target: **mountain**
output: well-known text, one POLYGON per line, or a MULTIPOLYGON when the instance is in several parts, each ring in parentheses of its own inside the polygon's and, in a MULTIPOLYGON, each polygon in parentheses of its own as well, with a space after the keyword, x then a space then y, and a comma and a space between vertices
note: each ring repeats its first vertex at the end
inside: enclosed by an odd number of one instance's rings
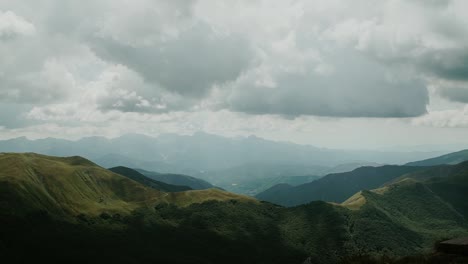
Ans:
POLYGON ((433 158, 412 162, 407 163, 406 165, 411 166, 431 166, 447 164, 454 165, 468 160, 468 149, 466 150, 459 151, 457 152, 451 153, 433 158))
MULTIPOLYGON (((0 151, 7 152, 32 152, 49 155, 64 156, 78 155, 96 161, 106 162, 106 155, 111 161, 118 155, 134 161, 146 163, 150 167, 128 166, 133 164, 113 163, 106 163, 106 167, 124 166, 144 169, 152 171, 178 173, 192 175, 197 172, 204 171, 223 170, 250 163, 283 164, 289 165, 333 167, 341 164, 369 162, 397 164, 433 157, 437 155, 446 154, 439 152, 388 152, 365 150, 346 150, 319 148, 308 145, 301 145, 285 142, 279 142, 267 140, 253 136, 245 137, 228 138, 199 132, 192 135, 163 134, 155 137, 133 134, 125 135, 117 138, 109 139, 102 137, 92 137, 84 138, 74 141, 50 138, 34 140, 29 140, 25 137, 0 141, 0 151), (172 170, 167 172, 165 166, 172 170)), ((292 173, 288 176, 299 174, 292 173)))
MULTIPOLYGON (((24 137, 0 141, 0 151, 9 152, 33 152, 47 155, 62 156, 69 156, 78 155, 91 160, 102 167, 108 168, 122 166, 164 173, 191 175, 226 190, 242 194, 255 195, 269 188, 278 183, 291 183, 284 177, 297 176, 321 176, 329 174, 349 171, 363 165, 400 164, 411 161, 425 159, 446 153, 444 152, 411 152, 397 151, 347 150, 318 148, 314 146, 272 141, 253 136, 228 138, 199 132, 192 135, 162 134, 157 137, 134 134, 128 134, 117 138, 91 137, 83 138, 75 141, 51 138, 31 140, 24 137)), ((290 178, 295 182, 299 182, 306 178, 290 178)))
POLYGON ((172 171, 176 171, 178 170, 177 166, 172 165, 161 161, 151 161, 139 160, 124 156, 124 155, 113 153, 114 154, 109 154, 102 156, 98 158, 92 158, 93 162, 105 168, 108 168, 120 166, 124 166, 130 168, 145 168, 149 170, 156 170, 168 172, 172 171))
MULTIPOLYGON (((401 262, 400 256, 428 253, 436 241, 468 235, 466 198, 468 194, 468 162, 453 166, 449 173, 442 175, 428 171, 431 176, 415 176, 411 173, 395 182, 390 182, 377 189, 360 191, 341 204, 318 201, 290 208, 283 207, 215 189, 170 193, 162 192, 100 167, 81 157, 59 158, 28 153, 24 154, 0 154, 0 255, 7 263, 23 263, 33 261, 46 261, 50 263, 269 263, 425 263, 411 260, 425 259, 434 260, 431 254, 406 258, 406 262, 401 262)), ((387 169, 391 171, 403 170, 407 167, 387 169)), ((458 263, 444 261, 430 263, 458 263)))
POLYGON ((296 186, 291 186, 285 185, 275 186, 255 196, 259 199, 286 206, 293 206, 307 203, 313 201, 320 200, 330 202, 342 202, 355 193, 361 190, 377 188, 389 181, 408 173, 424 169, 420 167, 388 165, 379 167, 362 167, 349 172, 330 174, 312 182, 296 186))
POLYGON ((208 181, 229 191, 242 194, 255 195, 279 183, 295 183, 299 184, 309 182, 318 179, 321 174, 329 169, 329 167, 308 165, 277 163, 273 164, 267 163, 249 163, 225 169, 220 170, 204 171, 195 175, 208 181))
POLYGON ((147 187, 138 182, 103 168, 81 157, 60 158, 29 153, 18 154, 6 153, 0 155, 0 254, 3 260, 13 264, 35 260, 61 263, 65 261, 73 263, 230 263, 301 263, 312 250, 320 250, 336 258, 332 248, 342 246, 344 242, 343 233, 334 231, 342 229, 342 220, 335 206, 321 203, 303 208, 302 216, 292 218, 288 212, 277 206, 259 202, 252 198, 233 194, 215 189, 168 193, 147 187), (297 223, 304 225, 312 221, 317 224, 307 228, 307 234, 314 234, 314 239, 322 240, 328 237, 335 242, 315 246, 309 250, 299 244, 299 239, 291 232, 291 237, 283 239, 283 235, 297 223), (338 222, 326 224, 328 217, 337 218, 338 222))
MULTIPOLYGON (((423 248, 431 247, 434 241, 438 240, 442 237, 458 237, 468 234, 468 208, 466 201, 468 194, 468 161, 452 167, 446 173, 440 174, 440 168, 429 169, 423 172, 416 172, 416 177, 411 173, 406 175, 398 181, 386 184, 381 188, 369 191, 365 190, 361 191, 341 204, 351 210, 350 219, 353 223, 351 231, 355 245, 366 245, 360 250, 365 253, 384 249, 399 248, 397 254, 410 254, 423 248), (421 173, 427 173, 433 176, 421 177, 421 173), (368 241, 372 241, 370 248, 368 241)), ((430 263, 447 263, 443 261, 430 263)))
MULTIPOLYGON (((200 202, 206 199, 237 199, 253 200, 253 199, 217 190, 191 191, 183 193, 166 193, 152 188, 148 188, 134 180, 115 173, 98 166, 90 161, 78 156, 61 158, 30 153, 1 153, 0 158, 0 193, 2 205, 9 209, 32 210, 42 210, 55 215, 75 215, 81 212, 86 212, 94 215, 102 212, 117 213, 127 213, 143 206, 149 206, 148 201, 170 202, 176 204, 188 204, 192 202, 200 202), (189 192, 191 200, 186 197, 189 192)), ((182 188, 164 184, 164 188, 182 188)))
POLYGON ((179 174, 173 174, 153 172, 140 169, 136 169, 136 171, 147 177, 152 179, 158 181, 174 185, 178 185, 187 186, 195 190, 200 190, 214 188, 216 187, 208 182, 191 176, 179 174))
MULTIPOLYGON (((233 180, 234 183, 227 185, 227 190, 236 193, 249 195, 254 196, 274 186, 279 184, 283 184, 295 186, 314 181, 321 178, 320 176, 306 175, 302 176, 282 176, 254 179, 237 180, 233 180)), ((221 184, 222 186, 226 185, 221 184)))
POLYGON ((169 184, 161 181, 158 181, 148 177, 137 171, 123 166, 111 168, 109 170, 118 174, 122 175, 126 177, 142 184, 148 187, 156 189, 161 191, 168 192, 176 192, 192 190, 192 188, 185 186, 169 184))
POLYGON ((324 176, 330 174, 338 173, 349 172, 361 167, 377 167, 385 165, 383 164, 372 162, 355 162, 353 163, 347 163, 338 165, 330 168, 326 170, 321 174, 319 175, 324 176))
POLYGON ((378 251, 386 251, 390 255, 410 255, 424 248, 429 249, 434 245, 434 241, 438 241, 444 238, 458 237, 468 234, 468 225, 465 216, 453 208, 453 204, 434 193, 432 188, 426 184, 410 181, 404 181, 384 188, 370 191, 362 191, 342 204, 351 209, 348 220, 352 223, 350 232, 357 250, 365 254, 371 254, 378 251))
POLYGON ((3 202, 7 202, 6 209, 31 210, 41 210, 63 216, 85 211, 94 214, 104 211, 117 212, 129 212, 136 208, 138 203, 144 202, 151 197, 160 197, 161 193, 151 189, 146 189, 136 182, 106 170, 83 158, 77 156, 65 158, 59 158, 28 153, 22 154, 0 154, 0 194, 3 202))

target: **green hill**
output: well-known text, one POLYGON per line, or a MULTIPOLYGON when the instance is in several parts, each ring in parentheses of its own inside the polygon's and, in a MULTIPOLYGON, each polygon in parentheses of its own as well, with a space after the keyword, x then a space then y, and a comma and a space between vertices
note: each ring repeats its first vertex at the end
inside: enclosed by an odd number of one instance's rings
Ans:
POLYGON ((174 185, 187 186, 195 190, 200 190, 214 188, 216 187, 206 181, 190 176, 181 174, 161 173, 143 170, 141 169, 136 169, 136 171, 151 179, 162 182, 174 185))
MULTIPOLYGON (((339 216, 334 206, 321 203, 304 207, 300 218, 294 217, 286 209, 273 205, 259 202, 255 199, 226 192, 218 189, 199 190, 166 193, 145 186, 133 180, 100 167, 80 157, 60 158, 29 153, 25 154, 0 154, 0 255, 5 262, 14 263, 36 261, 83 263, 239 263, 301 263, 317 245, 311 248, 293 235, 288 238, 296 223, 305 227, 312 218, 321 225, 308 227, 308 232, 318 239, 324 239, 337 228, 332 224, 324 226, 328 215, 339 216)), ((332 250, 332 245, 326 244, 317 249, 332 250)), ((341 239, 343 233, 336 233, 337 237, 341 239)), ((342 240, 336 242, 341 246, 342 240)))
MULTIPOLYGON (((253 200, 253 199, 221 191, 208 190, 196 192, 189 201, 184 196, 165 193, 152 188, 148 188, 134 180, 100 167, 81 157, 60 158, 30 153, 22 154, 0 154, 0 187, 1 209, 19 211, 43 210, 56 215, 75 215, 82 213, 96 215, 103 212, 114 213, 129 213, 138 208, 151 206, 155 203, 166 203, 170 200, 174 205, 179 203, 178 197, 181 197, 180 201, 185 205, 195 202, 201 202, 211 199, 214 191, 219 194, 212 199, 219 200, 228 199, 253 200)), ((180 187, 165 184, 163 189, 172 188, 171 192, 180 187)))
POLYGON ((468 160, 468 150, 462 150, 457 152, 451 153, 433 158, 412 162, 407 163, 406 165, 411 166, 431 166, 447 164, 448 165, 454 165, 468 160))
MULTIPOLYGON (((364 256, 380 256, 384 254, 391 257, 380 263, 393 263, 400 256, 429 252, 435 240, 468 235, 466 199, 468 194, 468 163, 457 164, 448 174, 425 172, 437 176, 426 177, 410 175, 371 191, 363 190, 341 204, 336 204, 319 201, 288 208, 215 189, 174 192, 162 192, 100 167, 80 157, 60 158, 31 154, 0 154, 0 258, 7 263, 27 263, 33 261, 45 261, 49 263, 274 263, 303 263, 307 258, 310 263, 360 263, 364 256)), ((404 168, 393 168, 385 176, 403 173, 404 168)))
POLYGON ((370 191, 361 191, 346 201, 341 205, 351 210, 350 218, 352 222, 350 230, 354 245, 361 251, 369 254, 373 252, 384 251, 394 255, 406 255, 423 250, 427 250, 433 246, 434 241, 439 241, 446 238, 458 237, 468 234, 468 224, 467 220, 468 212, 466 202, 468 195, 468 161, 455 166, 436 167, 424 171, 406 175, 398 181, 388 184, 381 188, 370 191), (426 178, 420 175, 426 173, 426 178))
POLYGON ((59 158, 29 153, 23 154, 0 154, 0 194, 3 202, 2 209, 23 211, 24 210, 43 210, 53 214, 62 215, 72 215, 84 212, 95 214, 105 211, 124 213, 128 213, 142 205, 147 201, 162 196, 160 192, 147 188, 132 180, 104 169, 87 160, 80 157, 59 158))
POLYGON ((116 173, 138 182, 148 187, 156 189, 161 191, 168 192, 175 192, 192 190, 193 189, 187 186, 176 185, 170 184, 152 179, 144 175, 137 171, 123 166, 111 168, 109 170, 116 173))
POLYGON ((361 190, 377 188, 389 181, 408 173, 425 169, 420 167, 386 165, 378 167, 362 167, 349 172, 330 174, 312 182, 296 186, 281 185, 273 187, 257 195, 256 198, 285 206, 293 206, 307 203, 313 201, 320 200, 330 202, 337 202, 339 203, 344 201, 355 193, 361 190))
POLYGON ((375 252, 383 252, 390 255, 410 255, 418 252, 430 250, 435 241, 468 234, 468 226, 465 218, 449 203, 434 193, 429 187, 424 184, 412 181, 404 181, 387 187, 383 190, 373 191, 363 191, 359 194, 360 198, 359 206, 348 201, 342 204, 352 210, 350 214, 350 233, 353 243, 357 250, 366 254, 375 254, 375 252))

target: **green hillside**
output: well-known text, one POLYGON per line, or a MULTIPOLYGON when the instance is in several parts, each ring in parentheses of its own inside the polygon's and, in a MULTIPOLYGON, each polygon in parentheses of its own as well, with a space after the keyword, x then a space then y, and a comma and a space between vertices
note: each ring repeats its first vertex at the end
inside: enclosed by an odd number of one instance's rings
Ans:
POLYGON ((215 186, 206 181, 190 176, 181 174, 161 173, 143 170, 141 169, 137 169, 135 170, 147 177, 152 179, 158 181, 174 185, 187 186, 195 190, 200 190, 214 188, 215 186))
POLYGON ((299 206, 288 208, 215 189, 174 192, 162 192, 100 167, 80 157, 60 158, 31 154, 0 154, 0 257, 7 263, 28 263, 32 261, 46 261, 50 263, 276 263, 303 263, 306 259, 311 263, 413 263, 401 262, 400 256, 429 253, 435 241, 468 234, 466 198, 468 191, 468 162, 453 166, 449 174, 425 172, 435 177, 409 176, 387 184, 378 189, 360 191, 341 204, 318 201, 299 206))
POLYGON ((196 192, 196 195, 191 195, 189 199, 182 195, 175 195, 162 192, 155 189, 146 187, 138 182, 100 167, 81 157, 60 158, 30 153, 22 154, 0 154, 0 187, 1 209, 19 211, 43 210, 56 215, 75 215, 81 213, 96 215, 103 212, 112 213, 129 213, 138 208, 151 206, 157 203, 167 203, 170 199, 171 203, 178 204, 180 196, 180 202, 185 205, 192 203, 210 200, 214 192, 218 193, 214 200, 232 199, 249 200, 253 199, 221 191, 208 190, 196 192))
POLYGON ((353 244, 357 250, 366 254, 372 254, 376 252, 383 252, 390 255, 410 255, 422 251, 429 251, 435 242, 447 238, 456 237, 468 234, 468 226, 465 218, 446 201, 437 196, 429 187, 424 184, 412 181, 404 181, 377 191, 364 191, 359 194, 361 202, 359 207, 348 202, 342 204, 351 209, 350 215, 350 233, 353 244))
POLYGON ((351 210, 350 217, 351 222, 350 231, 354 245, 362 252, 369 254, 373 252, 384 251, 391 255, 406 255, 423 250, 429 250, 435 241, 439 241, 443 239, 468 235, 468 224, 467 220, 468 212, 466 202, 468 195, 468 161, 455 166, 434 167, 425 171, 407 175, 396 182, 390 183, 381 188, 370 191, 361 191, 346 201, 341 205, 351 210), (421 176, 426 173, 426 177, 421 176))
POLYGON ((144 175, 137 171, 123 166, 111 168, 109 170, 116 173, 138 182, 148 187, 156 189, 161 191, 168 192, 177 192, 182 191, 193 190, 187 186, 176 185, 170 184, 152 179, 144 175))
POLYGON ((412 162, 407 163, 406 165, 411 166, 427 166, 444 165, 442 164, 450 165, 454 165, 468 160, 468 150, 462 150, 457 152, 451 153, 433 158, 412 162))
POLYGON ((285 206, 293 206, 303 204, 318 200, 341 203, 360 190, 371 189, 377 188, 386 183, 405 174, 425 169, 427 168, 404 166, 394 166, 388 165, 377 167, 362 167, 349 172, 330 174, 312 182, 296 186, 290 186, 282 184, 271 188, 257 195, 256 198, 285 206))
MULTIPOLYGON (((339 216, 334 206, 323 203, 302 208, 299 218, 284 208, 261 202, 249 197, 238 195, 215 189, 165 193, 145 186, 135 181, 100 167, 80 157, 59 158, 33 154, 1 154, 0 159, 0 256, 11 262, 27 262, 47 259, 52 262, 94 263, 111 261, 117 263, 277 263, 301 263, 313 250, 332 250, 333 246, 327 244, 319 247, 305 244, 291 232, 297 224, 306 227, 311 219, 321 224, 307 227, 309 234, 314 234, 314 239, 323 240, 339 227, 326 224, 329 215, 339 216), (22 254, 25 250, 31 254, 22 254)), ((342 244, 342 233, 337 233, 338 244, 342 244)), ((342 222, 335 224, 341 226, 342 222)))
POLYGON ((128 213, 137 208, 146 204, 150 200, 162 196, 161 192, 145 187, 134 181, 106 170, 80 157, 59 158, 28 153, 23 154, 0 154, 0 194, 3 202, 2 209, 23 211, 24 210, 42 210, 59 215, 72 215, 84 212, 91 214, 98 214, 103 211, 124 213, 128 213))

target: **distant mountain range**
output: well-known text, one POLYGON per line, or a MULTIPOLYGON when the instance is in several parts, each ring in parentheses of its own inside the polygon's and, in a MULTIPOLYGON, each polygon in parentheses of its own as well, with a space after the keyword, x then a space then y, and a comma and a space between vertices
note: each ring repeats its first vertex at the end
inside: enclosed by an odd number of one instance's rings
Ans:
POLYGON ((73 141, 51 138, 35 140, 29 140, 24 137, 0 141, 0 152, 32 152, 50 155, 65 156, 80 155, 107 167, 124 166, 133 168, 137 167, 152 171, 188 174, 192 174, 207 171, 228 169, 247 164, 277 164, 307 166, 332 167, 344 164, 370 162, 384 164, 399 164, 428 158, 443 154, 439 152, 385 152, 365 150, 340 150, 320 148, 307 145, 300 145, 291 143, 271 141, 252 136, 246 137, 229 138, 203 133, 196 133, 190 136, 171 134, 164 134, 155 138, 142 135, 132 134, 113 139, 109 139, 102 137, 91 137, 73 141), (121 161, 142 163, 147 167, 137 166, 128 166, 121 161))
POLYGON ((403 178, 407 178, 409 173, 413 173, 411 177, 421 179, 444 175, 450 172, 452 167, 441 166, 428 169, 426 166, 444 165, 457 164, 468 160, 468 150, 464 150, 425 160, 414 162, 410 162, 403 166, 391 165, 376 167, 361 167, 349 172, 330 174, 312 182, 306 183, 296 186, 292 186, 284 183, 278 184, 256 195, 258 199, 275 203, 286 206, 293 206, 307 203, 318 200, 341 203, 352 194, 362 190, 366 190, 378 188, 387 183, 397 181, 403 178))
POLYGON ((412 166, 430 166, 446 164, 451 165, 458 164, 467 160, 468 160, 468 150, 464 150, 452 153, 451 153, 433 158, 423 160, 414 162, 410 162, 405 165, 412 166))
POLYGON ((378 167, 361 167, 350 172, 330 174, 312 182, 296 186, 292 186, 287 184, 281 184, 274 186, 267 190, 256 195, 258 199, 286 206, 293 206, 307 203, 318 200, 341 203, 355 193, 361 190, 367 190, 377 188, 390 181, 405 174, 424 169, 420 167, 388 165, 378 167))
MULTIPOLYGON (((388 256, 381 263, 393 263, 392 257, 428 253, 436 241, 468 235, 468 163, 430 167, 390 166, 359 168, 348 174, 348 179, 341 174, 326 178, 339 188, 338 179, 352 185, 349 176, 361 184, 366 181, 374 182, 374 178, 390 180, 376 189, 361 190, 353 194, 342 203, 334 203, 319 201, 288 208, 215 189, 168 192, 158 190, 153 181, 137 171, 126 168, 115 169, 127 177, 105 169, 88 160, 76 156, 64 158, 32 154, 5 154, 0 154, 0 254, 3 261, 21 263, 44 259, 50 262, 99 263, 302 263, 307 259, 307 263, 369 263, 370 257, 388 256)), ((437 263, 465 263, 451 261, 451 256, 423 256, 408 257, 406 263, 421 263, 421 258, 437 263)), ((333 191, 332 184, 328 190, 333 191)))
POLYGON ((320 148, 283 142, 271 141, 252 136, 248 137, 227 138, 203 133, 196 133, 190 136, 170 134, 164 134, 155 138, 142 135, 132 134, 112 139, 101 137, 93 137, 85 138, 75 141, 51 138, 32 140, 23 137, 14 139, 0 141, 0 152, 33 152, 47 155, 64 156, 78 155, 90 159, 100 166, 107 168, 122 166, 161 173, 189 175, 206 181, 229 191, 251 195, 255 195, 269 188, 278 183, 285 183, 296 185, 308 182, 326 174, 350 171, 361 166, 377 166, 381 164, 401 164, 411 161, 429 158, 446 153, 436 152, 385 152, 362 150, 340 150, 320 148), (298 178, 289 178, 293 176, 302 176, 298 178))

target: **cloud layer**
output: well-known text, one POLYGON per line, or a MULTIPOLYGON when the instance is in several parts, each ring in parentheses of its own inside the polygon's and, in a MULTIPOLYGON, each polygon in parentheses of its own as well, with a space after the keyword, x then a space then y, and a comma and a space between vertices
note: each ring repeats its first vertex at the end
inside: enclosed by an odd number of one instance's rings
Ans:
MULTIPOLYGON (((277 115, 281 119, 292 119, 304 116, 316 116, 340 118, 406 118, 426 115, 432 98, 427 87, 436 87, 435 95, 455 103, 468 103, 468 2, 461 0, 387 0, 376 2, 371 0, 267 1, 220 1, 194 0, 190 1, 150 0, 59 1, 51 0, 37 2, 0 0, 0 103, 4 112, 12 112, 18 121, 4 118, 0 126, 12 127, 45 122, 73 124, 79 122, 102 124, 126 114, 145 116, 179 115, 185 113, 225 111, 248 115, 277 115)), ((449 111, 413 123, 414 125, 429 124, 429 118, 439 119, 449 111)), ((457 104, 457 112, 464 113, 466 109, 457 104)), ((457 120, 467 115, 459 114, 457 120)))

